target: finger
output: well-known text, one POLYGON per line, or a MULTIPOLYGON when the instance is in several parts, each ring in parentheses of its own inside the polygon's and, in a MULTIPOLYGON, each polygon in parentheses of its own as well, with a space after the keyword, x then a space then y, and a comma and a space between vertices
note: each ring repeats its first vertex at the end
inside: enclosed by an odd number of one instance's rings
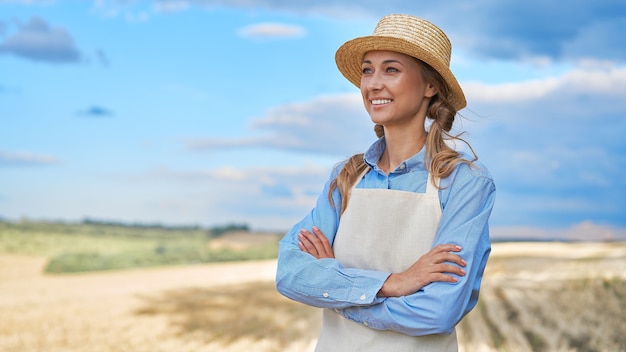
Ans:
POLYGON ((464 267, 468 264, 466 262, 461 256, 447 252, 445 253, 440 254, 442 255, 437 256, 437 261, 438 263, 449 262, 454 263, 460 266, 464 267))
POLYGON ((431 252, 435 253, 446 252, 460 252, 462 249, 462 247, 454 244, 439 244, 432 249, 431 252))
POLYGON ((465 270, 455 265, 449 264, 440 264, 437 268, 437 272, 442 273, 457 274, 455 275, 461 276, 465 276, 466 273, 465 270))
POLYGON ((314 247, 317 254, 316 256, 318 259, 323 258, 330 257, 334 257, 332 250, 326 238, 322 232, 318 228, 315 234, 305 230, 301 232, 307 238, 314 247))
POLYGON ((299 242, 299 246, 301 249, 304 248, 304 251, 315 256, 319 255, 318 254, 317 248, 315 246, 310 240, 308 236, 305 234, 301 232, 298 236, 299 242))
POLYGON ((302 251, 311 255, 319 259, 319 256, 315 248, 311 246, 306 246, 301 242, 300 241, 298 245, 301 250, 302 251))
POLYGON ((302 229, 300 232, 300 236, 302 236, 307 239, 310 243, 314 245, 320 242, 316 235, 309 231, 305 229, 302 229))
POLYGON ((302 231, 301 234, 303 243, 309 248, 309 252, 313 254, 318 258, 323 254, 324 248, 322 244, 319 239, 315 235, 308 231, 302 231))
POLYGON ((452 244, 441 244, 436 246, 427 253, 425 255, 426 258, 430 258, 429 261, 431 260, 437 263, 441 263, 447 261, 455 263, 461 266, 466 266, 467 264, 462 257, 455 253, 462 251, 462 247, 452 244))
POLYGON ((307 249, 301 241, 298 242, 298 247, 299 247, 301 251, 309 253, 308 252, 308 250, 307 249))
POLYGON ((326 253, 330 253, 332 251, 332 247, 329 242, 328 239, 318 227, 314 226, 313 228, 313 232, 320 241, 322 245, 324 250, 326 253))
POLYGON ((305 245, 304 241, 307 241, 305 240, 300 240, 298 243, 299 248, 303 251, 308 252, 310 252, 309 248, 311 248, 311 245, 309 244, 305 245))
POLYGON ((329 244, 327 239, 324 235, 319 229, 314 227, 313 232, 309 237, 309 239, 315 247, 317 251, 318 255, 318 259, 325 258, 329 258, 334 257, 332 250, 329 244))
POLYGON ((307 230, 305 229, 301 229, 303 230, 300 230, 299 238, 305 239, 307 240, 309 244, 314 245, 318 240, 314 234, 307 230))
POLYGON ((298 246, 302 252, 309 254, 319 259, 319 256, 314 247, 307 248, 303 243, 302 241, 298 242, 298 246))
POLYGON ((314 226, 312 227, 313 233, 314 233, 316 237, 320 239, 320 241, 324 242, 324 241, 328 242, 327 238, 326 237, 323 233, 318 227, 314 226))
POLYGON ((433 282, 446 282, 455 283, 459 281, 459 279, 458 278, 454 276, 441 273, 434 273, 429 276, 430 281, 433 282))

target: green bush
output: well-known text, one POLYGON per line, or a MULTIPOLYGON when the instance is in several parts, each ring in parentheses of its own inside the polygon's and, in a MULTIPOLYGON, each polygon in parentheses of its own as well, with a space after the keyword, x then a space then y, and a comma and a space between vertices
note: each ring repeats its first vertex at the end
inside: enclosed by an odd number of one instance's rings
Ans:
POLYGON ((63 253, 50 259, 44 271, 50 273, 66 273, 125 269, 145 267, 194 264, 216 262, 255 260, 276 258, 277 252, 277 246, 266 246, 243 251, 222 250, 218 251, 202 250, 189 247, 168 247, 160 245, 156 247, 151 251, 137 251, 108 254, 93 252, 63 253))
POLYGON ((260 244, 245 250, 210 250, 207 245, 207 233, 211 239, 217 234, 221 235, 228 230, 247 231, 247 225, 235 225, 206 229, 193 226, 185 227, 168 227, 153 225, 125 225, 117 223, 101 223, 90 221, 78 224, 35 222, 28 221, 16 223, 0 221, 0 253, 8 253, 43 256, 50 258, 44 271, 50 273, 67 273, 127 269, 131 268, 216 262, 268 259, 277 257, 278 243, 260 244))

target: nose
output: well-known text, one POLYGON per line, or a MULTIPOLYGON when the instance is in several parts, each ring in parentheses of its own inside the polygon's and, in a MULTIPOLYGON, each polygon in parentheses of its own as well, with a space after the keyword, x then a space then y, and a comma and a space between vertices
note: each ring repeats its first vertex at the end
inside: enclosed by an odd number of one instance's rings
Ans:
POLYGON ((376 72, 365 75, 363 75, 361 81, 361 88, 363 88, 369 91, 377 91, 383 88, 383 82, 379 73, 376 72))

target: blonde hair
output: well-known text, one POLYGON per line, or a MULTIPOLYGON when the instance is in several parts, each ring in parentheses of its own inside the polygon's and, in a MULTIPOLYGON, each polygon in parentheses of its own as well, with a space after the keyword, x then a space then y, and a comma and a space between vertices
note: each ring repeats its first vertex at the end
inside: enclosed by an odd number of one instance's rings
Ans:
MULTIPOLYGON (((463 163, 470 165, 478 159, 470 145, 458 135, 453 135, 449 133, 452 128, 457 112, 453 107, 449 99, 450 95, 450 90, 440 74, 427 64, 417 59, 420 64, 423 79, 435 87, 437 94, 431 98, 427 111, 426 116, 431 122, 426 141, 425 163, 432 178, 445 178, 449 176, 458 164, 463 163), (448 146, 445 140, 458 140, 466 144, 474 156, 473 160, 468 160, 462 157, 460 153, 448 146)), ((332 195, 336 188, 342 197, 341 214, 345 211, 348 203, 350 190, 359 177, 368 167, 364 160, 364 153, 354 155, 348 159, 336 178, 331 181, 328 196, 331 205, 335 206, 332 195)), ((374 130, 378 139, 385 135, 383 125, 375 125, 374 130)))

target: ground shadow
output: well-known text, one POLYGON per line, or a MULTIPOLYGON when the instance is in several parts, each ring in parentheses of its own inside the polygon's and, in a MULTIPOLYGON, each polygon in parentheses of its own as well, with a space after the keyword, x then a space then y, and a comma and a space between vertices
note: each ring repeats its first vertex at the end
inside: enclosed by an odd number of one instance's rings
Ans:
POLYGON ((216 340, 225 343, 230 343, 243 337, 255 340, 262 339, 272 339, 280 346, 287 346, 294 341, 316 337, 321 323, 321 312, 317 309, 292 301, 280 295, 271 281, 210 288, 192 288, 165 292, 157 296, 142 297, 145 304, 135 312, 140 315, 166 315, 178 335, 185 338, 202 339, 207 342, 216 340))

